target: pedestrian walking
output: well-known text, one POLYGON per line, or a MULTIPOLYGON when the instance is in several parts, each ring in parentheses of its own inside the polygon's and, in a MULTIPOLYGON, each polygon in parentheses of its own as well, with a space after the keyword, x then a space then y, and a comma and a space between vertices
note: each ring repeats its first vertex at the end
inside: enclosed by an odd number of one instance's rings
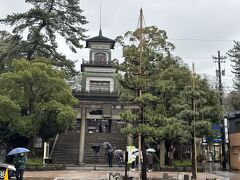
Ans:
POLYGON ((120 152, 117 156, 118 161, 118 165, 121 166, 122 166, 123 160, 123 154, 121 153, 120 152))
POLYGON ((23 153, 19 154, 16 154, 13 160, 13 163, 16 169, 16 180, 23 180, 23 175, 26 168, 27 158, 25 154, 23 153))
POLYGON ((109 167, 112 167, 113 154, 113 150, 111 149, 110 148, 107 152, 107 157, 109 165, 109 167))
POLYGON ((147 159, 149 170, 150 171, 152 171, 153 165, 153 155, 150 151, 147 155, 147 159))
POLYGON ((106 150, 105 152, 105 156, 107 156, 109 150, 112 148, 110 143, 108 142, 104 142, 103 145, 106 150))
POLYGON ((212 172, 213 169, 212 168, 213 155, 212 151, 209 151, 209 172, 213 173, 212 172))

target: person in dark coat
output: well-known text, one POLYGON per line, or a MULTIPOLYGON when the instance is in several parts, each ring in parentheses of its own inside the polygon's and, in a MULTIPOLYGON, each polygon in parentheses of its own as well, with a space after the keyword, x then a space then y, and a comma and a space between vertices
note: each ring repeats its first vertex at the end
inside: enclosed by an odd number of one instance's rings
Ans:
POLYGON ((113 150, 111 149, 110 148, 107 152, 107 157, 109 165, 109 167, 112 167, 113 154, 113 150))
POLYGON ((147 155, 147 159, 149 170, 150 171, 152 171, 153 165, 153 154, 149 152, 147 155))
POLYGON ((112 147, 108 144, 106 144, 106 146, 105 150, 106 148, 105 155, 107 158, 108 152, 111 148, 112 147))
POLYGON ((24 153, 20 154, 18 154, 14 157, 13 162, 14 167, 15 165, 16 171, 16 180, 23 180, 23 175, 26 168, 27 159, 24 153))

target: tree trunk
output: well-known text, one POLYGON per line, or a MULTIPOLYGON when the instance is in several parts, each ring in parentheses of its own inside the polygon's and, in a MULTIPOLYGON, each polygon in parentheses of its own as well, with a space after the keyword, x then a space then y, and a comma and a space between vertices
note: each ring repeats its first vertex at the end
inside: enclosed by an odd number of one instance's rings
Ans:
MULTIPOLYGON (((146 165, 147 161, 146 154, 146 148, 145 141, 145 137, 143 134, 141 137, 142 154, 143 158, 142 168, 142 172, 141 176, 142 180, 147 180, 146 165)), ((141 163, 140 161, 139 163, 141 163)))
POLYGON ((172 165, 174 157, 174 147, 171 141, 168 153, 169 161, 169 165, 172 165))
POLYGON ((160 167, 164 167, 165 165, 165 150, 166 152, 165 147, 165 141, 163 140, 164 141, 160 141, 160 167))
POLYGON ((182 163, 183 160, 183 147, 180 143, 179 147, 180 155, 180 159, 182 163))
POLYGON ((196 162, 197 164, 196 159, 196 153, 195 144, 195 140, 193 137, 191 141, 192 141, 192 179, 196 180, 197 173, 197 169, 196 162))

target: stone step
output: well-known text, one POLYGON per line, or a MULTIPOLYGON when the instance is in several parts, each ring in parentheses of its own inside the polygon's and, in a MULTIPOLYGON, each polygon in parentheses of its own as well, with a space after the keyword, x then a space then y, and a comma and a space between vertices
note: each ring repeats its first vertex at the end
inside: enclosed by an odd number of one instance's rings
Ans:
MULTIPOLYGON (((107 142, 111 143, 113 148, 118 149, 125 149, 126 147, 126 138, 127 137, 122 134, 97 133, 92 133, 94 134, 85 134, 84 162, 89 163, 94 163, 95 161, 93 151, 91 147, 96 144, 100 144, 99 160, 99 164, 100 162, 105 163, 107 163, 107 159, 105 155, 106 151, 106 150, 103 146, 103 142, 107 142)), ((79 139, 80 134, 78 133, 69 133, 65 134, 60 134, 59 138, 56 145, 53 155, 53 163, 72 164, 77 163, 79 154, 79 139)), ((118 162, 115 158, 114 161, 118 162)))
POLYGON ((58 145, 60 146, 56 146, 55 149, 56 150, 69 149, 78 149, 78 146, 72 145, 58 145))
POLYGON ((54 155, 55 157, 60 156, 67 156, 68 157, 72 155, 75 156, 79 154, 78 151, 74 151, 76 152, 72 152, 70 153, 68 152, 64 154, 63 152, 56 152, 54 155))
POLYGON ((53 163, 68 164, 76 164, 78 160, 79 152, 79 133, 73 132, 69 132, 65 134, 60 134, 56 145, 53 154, 53 163))
MULTIPOLYGON (((100 146, 100 151, 98 154, 98 159, 96 163, 102 163, 107 164, 106 150, 103 146, 104 141, 105 142, 109 142, 115 150, 116 149, 125 149, 126 147, 126 136, 125 136, 122 134, 118 134, 100 133, 96 133, 94 134, 86 134, 85 146, 84 151, 85 149, 84 158, 84 162, 87 163, 95 163, 94 155, 93 151, 91 147, 94 145, 99 144, 100 146)), ((115 157, 112 162, 117 163, 117 159, 115 157)))

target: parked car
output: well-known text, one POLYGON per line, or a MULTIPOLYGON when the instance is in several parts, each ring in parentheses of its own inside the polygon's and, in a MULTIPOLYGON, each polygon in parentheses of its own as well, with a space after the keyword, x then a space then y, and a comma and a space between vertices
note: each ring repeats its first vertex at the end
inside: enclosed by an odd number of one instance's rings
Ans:
POLYGON ((3 179, 5 174, 6 168, 8 168, 8 173, 9 171, 8 175, 9 173, 9 178, 14 177, 16 172, 16 168, 12 165, 0 162, 0 179, 3 179))

